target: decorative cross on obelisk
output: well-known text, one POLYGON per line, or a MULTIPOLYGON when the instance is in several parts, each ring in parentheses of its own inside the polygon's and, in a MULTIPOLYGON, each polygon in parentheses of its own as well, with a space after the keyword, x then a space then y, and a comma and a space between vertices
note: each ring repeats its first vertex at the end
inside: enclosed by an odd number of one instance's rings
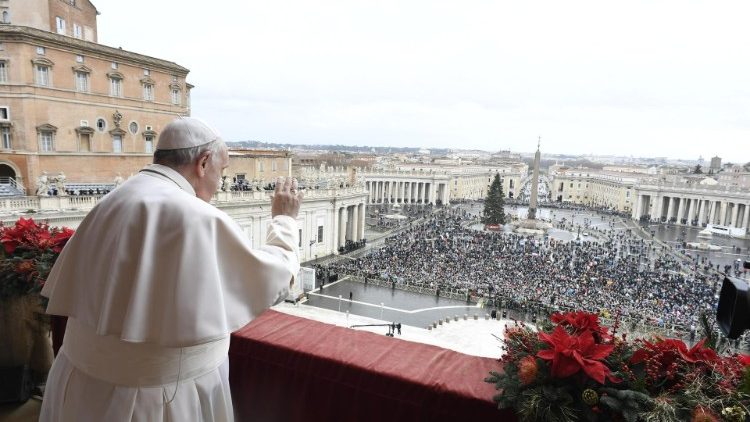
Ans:
POLYGON ((531 194, 530 201, 527 218, 529 220, 535 220, 536 218, 537 205, 538 195, 539 171, 540 161, 540 146, 541 138, 539 135, 538 140, 538 147, 536 153, 535 152, 534 165, 532 179, 531 194))

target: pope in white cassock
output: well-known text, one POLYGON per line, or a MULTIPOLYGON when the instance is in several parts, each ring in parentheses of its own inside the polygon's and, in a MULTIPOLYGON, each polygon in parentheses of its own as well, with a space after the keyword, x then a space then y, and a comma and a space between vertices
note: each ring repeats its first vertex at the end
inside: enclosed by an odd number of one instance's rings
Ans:
POLYGON ((301 200, 296 181, 279 178, 272 201, 272 220, 264 247, 253 250, 247 237, 230 217, 208 203, 220 184, 223 170, 229 165, 226 145, 215 131, 197 118, 179 118, 163 128, 152 163, 102 199, 85 218, 55 264, 41 294, 49 298, 47 313, 69 317, 63 344, 49 374, 41 412, 41 421, 229 421, 234 418, 228 380, 229 335, 286 296, 299 268, 296 218, 301 200))

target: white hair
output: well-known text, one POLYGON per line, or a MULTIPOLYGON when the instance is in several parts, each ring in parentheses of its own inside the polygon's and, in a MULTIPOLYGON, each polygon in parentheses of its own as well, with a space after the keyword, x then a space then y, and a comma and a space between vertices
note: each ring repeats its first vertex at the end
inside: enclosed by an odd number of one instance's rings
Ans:
POLYGON ((153 163, 165 165, 174 168, 178 168, 187 165, 192 164, 199 156, 208 151, 212 153, 212 160, 215 165, 220 157, 222 152, 227 148, 223 140, 219 139, 200 146, 170 150, 156 150, 154 153, 153 163))

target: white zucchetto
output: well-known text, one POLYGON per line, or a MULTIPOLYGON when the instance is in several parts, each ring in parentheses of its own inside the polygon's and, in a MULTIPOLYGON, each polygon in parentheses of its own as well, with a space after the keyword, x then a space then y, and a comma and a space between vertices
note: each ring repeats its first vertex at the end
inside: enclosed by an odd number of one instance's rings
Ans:
POLYGON ((219 133, 202 120, 191 117, 180 117, 167 125, 159 136, 156 150, 173 150, 197 147, 221 139, 219 133))

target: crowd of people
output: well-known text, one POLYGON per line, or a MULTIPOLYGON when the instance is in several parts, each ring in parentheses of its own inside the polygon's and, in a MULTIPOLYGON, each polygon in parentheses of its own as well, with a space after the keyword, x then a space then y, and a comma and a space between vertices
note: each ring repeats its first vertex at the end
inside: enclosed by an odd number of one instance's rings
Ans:
POLYGON ((477 230, 466 226, 471 217, 462 208, 438 211, 423 224, 415 225, 388 239, 386 245, 357 260, 334 264, 333 271, 404 284, 424 286, 435 290, 463 292, 468 296, 484 299, 501 307, 529 307, 539 306, 586 310, 612 315, 616 313, 652 324, 687 330, 694 326, 702 311, 714 311, 717 300, 715 295, 721 280, 718 274, 700 272, 697 263, 691 266, 675 256, 625 230, 609 232, 598 241, 560 241, 549 237, 539 238, 510 233, 497 233, 477 230))

